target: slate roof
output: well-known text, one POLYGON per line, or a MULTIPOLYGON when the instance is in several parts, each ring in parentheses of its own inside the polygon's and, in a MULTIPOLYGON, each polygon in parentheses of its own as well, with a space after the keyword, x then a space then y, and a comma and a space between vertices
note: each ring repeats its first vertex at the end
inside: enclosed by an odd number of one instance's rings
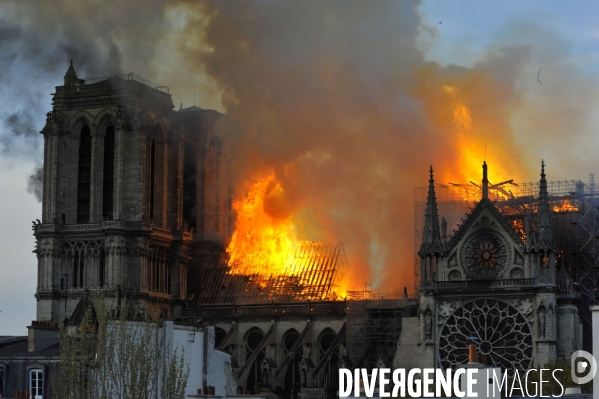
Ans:
POLYGON ((60 347, 59 342, 47 348, 31 352, 28 351, 28 336, 22 336, 17 337, 9 336, 0 336, 0 359, 4 359, 8 358, 12 359, 19 358, 49 358, 58 357, 60 353, 60 347))

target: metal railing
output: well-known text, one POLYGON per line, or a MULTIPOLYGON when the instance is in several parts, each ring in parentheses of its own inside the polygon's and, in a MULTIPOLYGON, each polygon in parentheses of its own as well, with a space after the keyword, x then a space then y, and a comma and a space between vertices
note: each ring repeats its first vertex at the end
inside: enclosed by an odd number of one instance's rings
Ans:
POLYGON ((124 80, 135 81, 139 82, 154 89, 170 94, 170 87, 156 83, 142 77, 133 73, 127 73, 125 74, 118 74, 110 76, 94 77, 84 79, 86 85, 90 85, 115 77, 117 77, 124 80))
POLYGON ((514 286, 523 287, 531 287, 537 285, 537 280, 534 278, 528 278, 526 279, 510 279, 500 280, 478 281, 455 281, 433 282, 427 282, 425 286, 435 289, 477 289, 510 287, 514 286))

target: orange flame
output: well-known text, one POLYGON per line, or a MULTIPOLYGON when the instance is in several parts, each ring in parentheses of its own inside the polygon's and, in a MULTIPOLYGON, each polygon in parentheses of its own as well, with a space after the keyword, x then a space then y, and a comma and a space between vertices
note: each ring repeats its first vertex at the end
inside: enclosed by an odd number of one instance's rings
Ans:
POLYGON ((259 180, 250 186, 247 195, 243 198, 234 200, 233 207, 237 214, 236 227, 227 250, 231 274, 273 276, 284 274, 291 259, 294 247, 299 242, 293 222, 289 217, 277 220, 265 212, 265 198, 283 194, 283 189, 273 174, 259 180))
POLYGON ((561 206, 557 205, 554 205, 553 210, 555 212, 574 212, 578 211, 578 207, 570 203, 568 199, 565 199, 561 206))
MULTIPOLYGON (((442 90, 449 98, 449 103, 451 107, 453 118, 452 122, 454 131, 458 141, 457 168, 445 173, 450 180, 456 183, 461 183, 463 187, 470 185, 463 193, 465 201, 480 201, 480 186, 477 191, 472 183, 481 184, 482 173, 481 164, 487 157, 487 144, 480 132, 475 126, 475 121, 461 88, 455 86, 443 85, 442 90)), ((493 178, 497 179, 494 183, 498 183, 497 176, 506 178, 507 174, 501 161, 490 165, 489 180, 493 178)), ((507 198, 509 194, 501 189, 490 188, 493 197, 507 198)), ((489 156, 496 155, 490 151, 489 156)))
POLYGON ((273 173, 249 185, 247 194, 233 201, 233 207, 237 213, 236 228, 227 249, 229 273, 236 275, 252 276, 254 281, 264 288, 268 286, 276 292, 287 294, 294 292, 293 296, 307 296, 317 299, 337 299, 346 295, 346 282, 336 285, 344 276, 335 273, 338 266, 344 265, 344 254, 337 252, 342 247, 335 243, 331 245, 299 239, 292 216, 285 209, 285 191, 273 173))

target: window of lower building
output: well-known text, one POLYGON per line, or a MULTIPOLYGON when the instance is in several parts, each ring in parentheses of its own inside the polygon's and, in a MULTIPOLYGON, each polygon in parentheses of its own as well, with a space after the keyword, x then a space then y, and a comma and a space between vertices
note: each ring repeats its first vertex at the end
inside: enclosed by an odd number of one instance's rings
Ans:
POLYGON ((5 396, 6 374, 6 370, 5 366, 0 365, 0 394, 3 398, 5 396))
POLYGON ((31 369, 29 372, 29 386, 31 395, 36 399, 43 399, 43 369, 31 369))

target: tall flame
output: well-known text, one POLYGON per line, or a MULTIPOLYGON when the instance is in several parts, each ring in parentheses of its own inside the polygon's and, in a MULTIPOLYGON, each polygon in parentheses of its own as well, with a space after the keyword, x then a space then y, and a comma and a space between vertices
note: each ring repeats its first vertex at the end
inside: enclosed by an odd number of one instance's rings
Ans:
POLYGON ((251 276, 253 281, 263 288, 268 287, 273 295, 282 294, 312 300, 332 299, 345 296, 347 283, 340 274, 336 273, 344 264, 344 256, 343 246, 339 243, 323 243, 318 241, 310 242, 298 238, 292 215, 286 210, 285 191, 273 173, 248 186, 247 194, 233 201, 233 207, 237 214, 236 227, 230 243, 227 247, 229 274, 251 276))
POLYGON ((283 195, 283 188, 276 179, 274 173, 250 185, 248 192, 243 198, 235 199, 232 205, 237 214, 236 227, 227 250, 231 274, 274 276, 284 274, 291 259, 294 247, 299 243, 293 222, 290 217, 276 218, 268 214, 265 210, 265 200, 269 198, 283 195))
MULTIPOLYGON (((481 162, 487 158, 487 144, 482 133, 475 127, 475 123, 472 111, 463 97, 460 87, 445 85, 441 89, 449 98, 449 103, 452 108, 453 118, 453 128, 457 137, 458 143, 458 151, 457 168, 449 172, 450 179, 456 179, 462 183, 467 184, 471 182, 480 184, 481 180, 481 162)), ((498 162, 492 164, 491 175, 506 177, 502 163, 498 162)), ((479 200, 479 197, 473 197, 472 200, 479 200)), ((489 155, 494 156, 495 154, 489 151, 489 155)))

